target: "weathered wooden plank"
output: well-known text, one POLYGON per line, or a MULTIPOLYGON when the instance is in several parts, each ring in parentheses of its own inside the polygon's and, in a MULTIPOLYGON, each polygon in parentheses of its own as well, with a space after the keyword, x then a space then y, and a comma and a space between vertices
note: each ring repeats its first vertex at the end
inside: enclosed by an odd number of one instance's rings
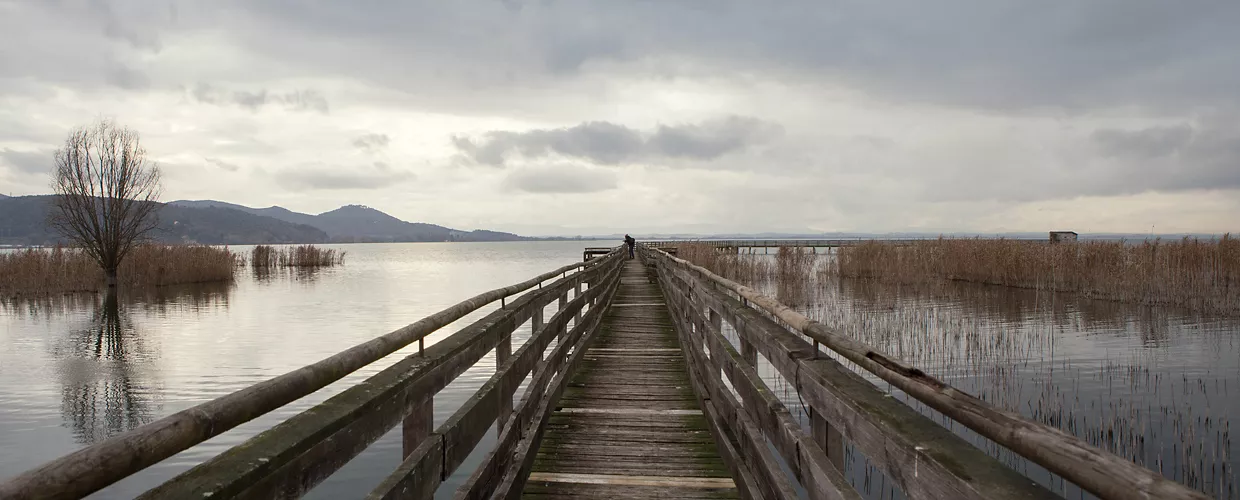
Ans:
POLYGON ((367 500, 431 499, 441 482, 443 461, 443 441, 439 435, 433 435, 408 455, 394 474, 390 475, 367 496, 367 500))
MULTIPOLYGON (((729 477, 729 472, 691 387, 684 357, 678 346, 671 318, 664 307, 609 308, 598 336, 582 358, 590 363, 574 373, 557 405, 559 409, 549 418, 534 467, 538 472, 670 477, 729 477), (640 350, 632 349, 599 352, 594 349, 603 346, 641 346, 640 350), (648 352, 653 345, 661 351, 648 352)), ((611 305, 624 303, 636 294, 655 297, 657 288, 644 277, 645 269, 637 263, 626 265, 619 291, 611 305)), ((603 496, 615 498, 617 493, 603 496)))
MULTIPOLYGON (((574 329, 577 339, 572 345, 572 351, 562 370, 547 383, 548 391, 537 400, 531 399, 530 403, 537 408, 522 432, 522 437, 514 448, 502 478, 494 489, 493 496, 497 498, 515 499, 519 496, 535 459, 548 417, 572 373, 598 330, 603 314, 595 314, 584 323, 576 321, 574 329)), ((607 287, 609 297, 615 290, 618 280, 607 287)))
MULTIPOLYGON (((568 360, 567 354, 577 341, 598 324, 603 308, 592 308, 584 317, 584 323, 579 323, 570 330, 562 329, 567 316, 558 314, 544 328, 548 331, 565 331, 554 350, 539 367, 530 381, 529 387, 515 410, 513 418, 500 434, 496 445, 488 454, 478 468, 455 493, 454 499, 479 499, 489 497, 495 486, 513 459, 512 451, 519 443, 528 424, 540 409, 539 403, 547 393, 548 385, 554 380, 553 375, 564 368, 568 360)), ((603 280, 610 284, 591 289, 606 301, 614 291, 619 273, 618 269, 603 280)))
POLYGON ((414 403, 411 410, 402 422, 402 457, 408 457, 431 434, 433 426, 433 396, 429 396, 414 403))
POLYGON ((605 498, 635 500, 706 499, 726 499, 739 498, 736 488, 681 488, 648 486, 608 485, 537 481, 529 481, 521 498, 538 499, 592 499, 605 498))
POLYGON ((439 431, 444 437, 444 477, 455 471, 476 446, 492 423, 497 421, 500 411, 500 387, 505 386, 514 389, 541 361, 541 354, 550 343, 556 332, 574 310, 582 306, 586 299, 571 301, 565 309, 559 311, 527 340, 508 360, 498 364, 496 373, 441 426, 439 431))
MULTIPOLYGON (((792 469, 798 482, 806 488, 812 498, 824 498, 835 499, 860 497, 842 474, 843 467, 834 464, 819 442, 806 435, 780 399, 767 388, 754 366, 750 364, 722 336, 712 324, 709 340, 712 353, 718 353, 723 372, 740 396, 744 412, 754 423, 753 429, 769 439, 784 460, 792 469)), ((753 436, 754 442, 760 442, 759 436, 753 436)))
POLYGON ((61 457, 0 483, 0 498, 80 498, 184 450, 318 390, 358 369, 384 357, 491 302, 528 290, 547 280, 580 268, 589 269, 600 263, 615 261, 619 255, 618 251, 583 263, 566 266, 517 284, 483 293, 383 336, 368 341, 312 364, 163 418, 61 457))
POLYGON ((539 473, 530 473, 529 480, 533 481, 584 484, 595 484, 625 486, 656 486, 680 488, 735 488, 734 481, 730 478, 671 477, 661 476, 636 476, 604 474, 539 473))

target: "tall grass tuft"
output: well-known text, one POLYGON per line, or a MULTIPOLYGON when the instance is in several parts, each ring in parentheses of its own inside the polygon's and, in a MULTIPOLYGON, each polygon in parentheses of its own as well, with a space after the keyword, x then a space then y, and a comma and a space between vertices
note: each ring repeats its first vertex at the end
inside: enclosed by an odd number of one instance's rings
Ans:
POLYGON ((284 247, 278 248, 267 245, 258 245, 251 252, 251 263, 254 268, 258 269, 282 267, 328 267, 343 264, 345 252, 332 249, 324 249, 309 245, 301 245, 293 247, 284 247))
MULTIPOLYGON (((104 285, 104 273, 92 259, 80 249, 54 247, 26 249, 0 254, 0 296, 17 296, 96 291, 104 285)), ((141 245, 134 248, 122 263, 118 273, 119 285, 137 287, 209 282, 228 282, 234 280, 234 272, 240 257, 227 249, 200 245, 141 245)))
POLYGON ((837 261, 830 271, 846 277, 870 278, 897 283, 921 283, 939 280, 956 280, 1055 291, 1075 292, 1087 297, 1150 304, 1173 304, 1207 312, 1240 313, 1240 241, 1227 235, 1215 240, 1184 239, 1177 241, 1149 241, 1138 244, 1119 242, 1084 242, 1059 244, 1003 239, 940 239, 901 244, 885 243, 876 241, 839 249, 837 261))

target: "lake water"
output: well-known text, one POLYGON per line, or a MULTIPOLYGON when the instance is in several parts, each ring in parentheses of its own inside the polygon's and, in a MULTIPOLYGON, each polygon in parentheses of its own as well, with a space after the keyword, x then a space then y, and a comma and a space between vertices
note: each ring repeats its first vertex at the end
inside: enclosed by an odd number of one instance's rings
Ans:
MULTIPOLYGON (((0 465, 0 480, 109 436, 313 362, 417 320, 482 291, 512 284, 580 259, 582 247, 612 245, 619 242, 526 242, 465 244, 374 244, 333 246, 347 253, 345 266, 308 273, 279 273, 261 278, 245 273, 232 285, 176 287, 123 295, 114 317, 95 296, 0 304, 0 465)), ((767 290, 814 318, 840 326, 853 335, 989 401, 1072 433, 1219 498, 1236 498, 1237 449, 1230 439, 1230 418, 1240 418, 1240 324, 1234 319, 1206 317, 1180 310, 1091 301, 1028 290, 958 284, 924 287, 901 287, 834 279, 792 291, 771 286, 767 290)), ((186 451, 96 494, 95 498, 129 498, 366 378, 410 352, 407 348, 319 392, 186 451)), ((311 498, 355 498, 372 488, 400 462, 399 430, 393 430, 311 493, 311 498)), ((441 423, 494 372, 494 359, 489 356, 435 397, 435 421, 441 423)), ((900 498, 859 452, 852 451, 849 475, 870 498, 900 498)), ((1015 467, 1075 499, 1080 493, 961 429, 955 429, 1015 467)), ((491 306, 451 325, 427 340, 434 342, 493 310, 491 306)), ((791 404, 797 397, 767 364, 761 369, 791 404)), ((447 494, 482 456, 478 452, 440 492, 447 494)), ((530 334, 524 327, 515 334, 517 345, 530 334)), ((478 447, 490 448, 494 433, 478 447)))
MULTIPOLYGON (((91 296, 0 305, 0 422, 0 480, 117 433, 309 364, 418 320, 479 293, 518 282, 580 260, 583 247, 619 244, 615 242, 521 242, 517 243, 367 244, 330 246, 346 253, 344 266, 307 273, 278 273, 260 278, 244 272, 233 285, 169 287, 148 293, 121 294, 118 319, 107 318, 101 299, 91 296)), ((98 498, 129 498, 322 401, 416 350, 415 346, 392 355, 312 395, 179 454, 94 495, 98 498)), ((312 498, 361 497, 400 463, 399 429, 392 431, 311 493, 312 498)), ((494 372, 494 359, 489 355, 435 397, 435 425, 439 425, 494 372)), ((487 306, 428 338, 428 344, 495 310, 487 306)), ((514 344, 520 345, 529 334, 527 326, 515 332, 514 344)), ((479 453, 462 468, 466 476, 481 457, 479 453)), ((478 448, 490 448, 494 432, 478 448)))

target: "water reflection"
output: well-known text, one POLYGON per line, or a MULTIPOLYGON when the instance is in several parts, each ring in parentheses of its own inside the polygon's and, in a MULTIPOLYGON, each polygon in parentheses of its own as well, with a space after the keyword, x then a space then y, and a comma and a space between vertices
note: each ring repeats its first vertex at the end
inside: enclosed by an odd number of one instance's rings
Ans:
POLYGON ((158 409, 152 399, 150 371, 145 365, 153 357, 147 344, 115 294, 108 294, 98 301, 86 327, 72 330, 61 346, 57 357, 63 360, 60 369, 62 389, 61 412, 66 425, 72 429, 75 440, 82 444, 90 444, 149 422, 158 409))
POLYGON ((251 276, 259 283, 269 285, 290 278, 304 284, 312 284, 323 276, 332 272, 332 268, 314 267, 253 267, 251 270, 251 276))
MULTIPOLYGON (((228 282, 213 282, 120 290, 119 296, 114 298, 120 308, 139 308, 146 312, 164 315, 172 312, 217 309, 228 309, 229 299, 237 284, 228 282)), ((11 297, 0 299, 0 312, 20 318, 51 319, 74 315, 83 311, 97 311, 103 299, 101 295, 92 293, 75 293, 52 296, 32 297, 11 297)))

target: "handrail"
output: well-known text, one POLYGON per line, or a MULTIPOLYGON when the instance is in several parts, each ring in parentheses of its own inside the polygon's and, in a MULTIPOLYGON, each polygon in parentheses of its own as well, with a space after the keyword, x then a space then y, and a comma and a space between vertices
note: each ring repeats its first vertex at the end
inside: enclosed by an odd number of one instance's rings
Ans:
POLYGON ((692 271, 717 286, 728 290, 797 331, 813 339, 815 355, 820 343, 920 401, 971 429, 1103 499, 1165 498, 1170 499, 1207 499, 1205 495, 1163 477, 1153 471, 1096 448, 1061 430, 1029 420, 1017 414, 996 408, 917 369, 904 364, 872 347, 849 338, 827 326, 817 322, 750 288, 717 275, 709 270, 650 247, 657 257, 692 271))
POLYGON ((592 267, 614 256, 617 252, 580 263, 570 264, 519 283, 480 294, 392 332, 357 345, 317 362, 168 416, 61 457, 0 483, 0 498, 79 498, 99 490, 182 451, 314 392, 349 374, 406 346, 486 305, 540 285, 545 281, 569 272, 592 267))
POLYGON ((590 330, 593 319, 601 315, 600 301, 606 303, 606 295, 618 281, 618 265, 611 265, 601 281, 567 303, 546 323, 537 328, 521 347, 504 360, 497 359, 496 373, 486 382, 442 424, 424 439, 421 445, 407 456, 400 466, 366 497, 375 499, 429 496, 441 482, 454 472, 474 449, 492 423, 496 423, 501 436, 492 454, 504 444, 503 435, 516 423, 521 423, 527 412, 525 400, 537 397, 544 388, 541 373, 557 366, 559 349, 542 359, 547 347, 554 337, 573 339, 590 330), (510 398, 517 386, 536 365, 538 370, 530 381, 522 402, 509 416, 502 413, 502 398, 510 398), (577 322, 570 331, 566 325, 586 304, 591 306, 583 322, 577 322))

